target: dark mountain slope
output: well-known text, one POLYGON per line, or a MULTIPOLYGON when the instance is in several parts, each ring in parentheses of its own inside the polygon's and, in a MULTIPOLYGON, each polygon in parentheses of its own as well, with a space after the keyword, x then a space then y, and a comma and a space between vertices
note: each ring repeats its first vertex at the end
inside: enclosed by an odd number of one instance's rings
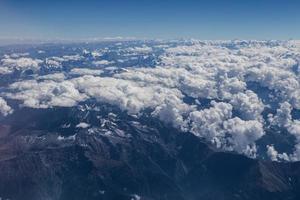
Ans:
POLYGON ((0 198, 15 200, 56 200, 113 199, 120 200, 124 199, 173 200, 194 200, 198 199, 215 200, 255 199, 260 200, 300 199, 300 163, 279 163, 256 160, 232 153, 218 151, 197 137, 189 133, 183 133, 164 125, 152 118, 148 117, 135 118, 112 108, 102 107, 98 114, 87 110, 65 109, 67 108, 42 110, 23 109, 16 112, 0 123, 0 198), (81 121, 87 122, 92 125, 90 129, 81 129, 74 126, 81 121), (61 122, 69 122, 73 123, 67 128, 61 128, 61 122), (98 116, 96 121, 94 115, 98 116))

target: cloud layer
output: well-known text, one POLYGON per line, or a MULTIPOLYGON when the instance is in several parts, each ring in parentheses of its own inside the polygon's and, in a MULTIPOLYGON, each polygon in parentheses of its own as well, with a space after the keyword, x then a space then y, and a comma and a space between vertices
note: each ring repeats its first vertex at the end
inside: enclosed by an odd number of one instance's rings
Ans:
POLYGON ((11 73, 15 70, 22 70, 20 71, 31 69, 31 70, 35 70, 39 69, 40 65, 43 61, 39 59, 34 59, 26 57, 10 56, 6 55, 5 58, 1 59, 0 64, 0 66, 4 66, 0 68, 0 74, 6 74, 11 73))
MULTIPOLYGON (((214 144, 219 148, 226 150, 232 150, 253 157, 257 157, 257 141, 264 137, 266 130, 272 126, 285 129, 295 137, 296 143, 293 154, 288 155, 283 152, 278 152, 273 144, 266 146, 266 153, 273 160, 300 160, 300 120, 292 118, 291 111, 300 109, 300 79, 299 75, 300 47, 298 43, 292 41, 288 42, 229 41, 212 42, 208 41, 190 41, 167 45, 161 45, 163 53, 159 56, 159 63, 153 68, 142 67, 138 68, 132 67, 109 76, 104 75, 102 70, 83 68, 73 68, 70 72, 48 75, 31 80, 22 80, 11 84, 5 94, 6 97, 22 101, 25 106, 36 108, 47 108, 57 106, 73 106, 82 101, 92 98, 100 102, 115 105, 131 114, 137 114, 147 109, 152 110, 152 116, 156 117, 166 123, 184 131, 188 131, 214 144), (270 112, 267 119, 263 117, 263 112, 270 112)), ((10 60, 10 58, 4 58, 1 63, 9 69, 22 66, 39 67, 40 60, 10 60)), ((46 59, 47 64, 58 65, 65 60, 77 60, 83 57, 79 55, 74 56, 63 56, 59 59, 54 57, 46 59)), ((121 51, 145 54, 152 52, 154 48, 145 46, 139 47, 131 47, 121 51)), ((108 63, 103 61, 95 63, 102 65, 113 64, 113 62, 108 63)))

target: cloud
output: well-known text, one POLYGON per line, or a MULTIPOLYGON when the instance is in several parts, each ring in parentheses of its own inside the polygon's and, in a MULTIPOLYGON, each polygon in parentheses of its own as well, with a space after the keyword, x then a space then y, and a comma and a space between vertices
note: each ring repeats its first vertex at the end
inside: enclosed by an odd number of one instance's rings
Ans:
POLYGON ((49 74, 41 76, 37 76, 37 80, 51 80, 55 81, 60 82, 66 79, 66 76, 62 73, 52 73, 54 74, 49 74))
POLYGON ((88 124, 84 122, 80 122, 80 123, 76 125, 76 128, 80 128, 84 129, 90 127, 90 124, 88 124))
POLYGON ((7 67, 1 67, 0 65, 0 75, 9 74, 13 72, 13 70, 11 68, 7 67))
POLYGON ((28 53, 13 53, 9 55, 5 55, 6 58, 10 58, 8 57, 14 58, 25 57, 31 55, 28 53))
MULTIPOLYGON (((152 116, 156 117, 166 123, 184 131, 188 131, 215 144, 219 148, 236 151, 252 157, 256 157, 256 143, 265 133, 264 126, 265 120, 262 115, 264 111, 268 112, 268 108, 277 114, 273 115, 269 114, 270 125, 287 129, 289 133, 298 138, 299 132, 299 120, 293 118, 291 114, 292 110, 300 108, 300 79, 299 74, 295 68, 299 62, 300 46, 296 44, 287 42, 231 41, 194 41, 178 42, 170 48, 164 45, 165 52, 158 58, 159 62, 154 68, 129 68, 107 77, 101 70, 82 68, 74 68, 68 73, 77 75, 77 77, 59 74, 48 75, 37 78, 39 80, 24 80, 11 84, 7 93, 7 97, 23 101, 23 105, 36 108, 46 108, 56 106, 73 106, 82 101, 92 98, 100 102, 117 106, 130 114, 137 114, 147 109, 152 111, 152 116), (205 106, 195 104, 204 100, 212 103, 205 106), (256 84, 257 88, 251 87, 252 83, 256 84), (267 105, 266 102, 274 102, 274 104, 267 105)), ((150 53, 153 49, 145 45, 141 47, 133 47, 122 49, 119 53, 131 54, 150 53)), ((55 65, 68 60, 77 60, 82 58, 78 55, 49 58, 46 63, 55 65)), ((268 144, 267 150, 271 159, 287 160, 285 153, 278 153, 274 147, 268 144)), ((294 155, 287 155, 294 160, 300 160, 300 138, 295 147, 294 155)), ((111 65, 109 60, 94 61, 94 65, 111 65)))
POLYGON ((278 153, 275 149, 273 145, 267 145, 267 154, 270 158, 272 161, 278 161, 278 153))
POLYGON ((34 70, 38 70, 40 66, 39 66, 43 61, 39 59, 35 59, 24 57, 20 57, 16 58, 6 57, 8 58, 4 58, 1 60, 1 64, 4 68, 3 67, 1 71, 7 73, 11 72, 14 70, 27 70, 29 69, 34 70))
POLYGON ((9 106, 7 105, 6 101, 2 98, 0 96, 0 114, 4 115, 2 116, 7 116, 7 115, 12 113, 13 111, 13 109, 9 106))
POLYGON ((112 64, 115 62, 104 60, 101 60, 97 61, 93 61, 93 64, 96 66, 103 66, 112 64))
POLYGON ((223 138, 225 137, 225 133, 223 129, 223 122, 226 120, 230 119, 232 116, 232 107, 230 104, 221 102, 217 102, 213 101, 211 104, 212 106, 211 108, 205 109, 198 111, 194 111, 190 113, 190 117, 189 118, 191 122, 191 132, 200 137, 206 138, 208 140, 214 143, 219 147, 221 147, 223 138))
POLYGON ((166 88, 162 88, 158 85, 149 85, 147 86, 137 82, 111 77, 104 77, 84 76, 72 80, 72 81, 80 91, 91 97, 95 98, 99 101, 119 106, 122 110, 126 110, 130 113, 136 113, 146 108, 153 108, 164 103, 167 99, 174 98, 178 98, 180 102, 183 95, 176 89, 166 88))
POLYGON ((263 111, 265 106, 254 92, 250 90, 246 90, 248 91, 238 93, 238 94, 233 95, 233 97, 230 102, 234 107, 234 108, 238 110, 240 114, 242 119, 247 120, 258 120, 261 118, 261 114, 263 111))
POLYGON ((61 67, 61 64, 63 60, 59 60, 54 58, 46 58, 45 62, 48 67, 57 68, 61 67))
MULTIPOLYGON (((292 110, 292 105, 287 102, 283 102, 277 110, 275 116, 268 117, 270 122, 273 126, 279 126, 277 127, 285 128, 288 132, 294 136, 296 140, 296 144, 294 148, 294 153, 290 155, 289 154, 289 159, 295 161, 296 161, 300 160, 300 120, 293 119, 291 114, 292 110)), ((278 156, 282 159, 283 159, 282 156, 278 156)), ((287 160, 286 157, 285 160, 287 160)))
POLYGON ((145 45, 144 45, 140 47, 130 47, 124 50, 126 51, 138 54, 145 54, 150 53, 154 50, 152 48, 145 45))
POLYGON ((256 157, 256 150, 255 141, 262 137, 264 134, 263 125, 259 122, 255 120, 251 120, 245 121, 237 117, 224 121, 223 125, 225 130, 230 135, 229 142, 231 143, 230 147, 234 149, 234 150, 238 152, 243 153, 251 157, 256 157))
POLYGON ((291 114, 292 108, 291 104, 287 102, 282 102, 284 103, 280 103, 280 107, 277 109, 276 114, 274 117, 270 117, 269 120, 271 123, 273 125, 281 127, 288 127, 292 121, 292 117, 291 114))
POLYGON ((59 135, 57 138, 57 140, 62 141, 67 140, 74 141, 76 138, 76 134, 66 137, 59 135))
POLYGON ((77 61, 83 59, 83 56, 76 54, 74 55, 65 55, 62 57, 63 61, 77 61))
POLYGON ((166 98, 162 104, 161 105, 157 105, 155 109, 152 113, 153 116, 156 116, 161 120, 166 123, 168 123, 172 125, 177 128, 179 128, 184 131, 188 131, 188 127, 187 123, 188 123, 186 114, 196 109, 195 108, 195 107, 190 106, 182 102, 182 100, 176 96, 169 96, 172 98, 166 98))
POLYGON ((68 73, 75 75, 96 75, 94 76, 99 75, 100 75, 104 72, 101 70, 92 69, 86 68, 74 68, 68 73))
POLYGON ((14 90, 17 92, 7 94, 8 97, 12 99, 22 100, 24 106, 35 108, 47 108, 55 106, 70 107, 76 105, 79 101, 83 101, 88 98, 85 94, 83 94, 78 91, 73 83, 67 80, 66 81, 58 82, 51 80, 47 80, 40 82, 35 81, 37 80, 29 80, 27 81, 17 82, 10 85, 10 89, 14 90))
POLYGON ((291 134, 295 136, 296 140, 296 144, 294 148, 294 151, 292 155, 290 155, 290 159, 294 161, 299 161, 300 159, 300 120, 293 120, 289 125, 287 128, 287 129, 291 134))
POLYGON ((59 68, 63 66, 61 65, 65 62, 74 61, 78 61, 83 59, 84 57, 80 55, 76 54, 72 55, 67 55, 60 57, 55 56, 51 57, 45 59, 45 63, 48 67, 55 68, 59 68))
POLYGON ((267 145, 267 154, 272 161, 290 161, 290 160, 289 156, 285 153, 279 154, 281 153, 278 153, 274 146, 275 145, 267 145))

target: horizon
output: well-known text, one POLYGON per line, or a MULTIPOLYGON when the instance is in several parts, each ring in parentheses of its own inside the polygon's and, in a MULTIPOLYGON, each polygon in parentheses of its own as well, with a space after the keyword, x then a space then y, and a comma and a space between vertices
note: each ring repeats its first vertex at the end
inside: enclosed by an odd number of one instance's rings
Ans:
POLYGON ((1 38, 0 36, 0 46, 21 45, 33 45, 56 44, 74 44, 89 43, 89 44, 105 42, 132 42, 136 41, 147 42, 155 41, 160 42, 183 41, 189 41, 212 42, 234 42, 238 41, 257 42, 273 41, 284 42, 300 42, 300 39, 241 39, 237 38, 231 39, 210 39, 188 38, 163 38, 165 39, 157 38, 147 38, 127 37, 123 37, 119 36, 121 37, 115 37, 84 38, 69 39, 65 38, 50 38, 46 39, 36 38, 1 38))

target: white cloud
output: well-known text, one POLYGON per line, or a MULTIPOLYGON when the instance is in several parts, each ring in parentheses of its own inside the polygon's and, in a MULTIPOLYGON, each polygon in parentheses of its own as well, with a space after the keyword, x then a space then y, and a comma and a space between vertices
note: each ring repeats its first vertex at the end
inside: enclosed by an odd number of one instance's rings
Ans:
POLYGON ((45 62, 47 66, 55 68, 57 68, 61 66, 61 60, 57 60, 52 58, 46 58, 45 62))
POLYGON ((267 154, 272 161, 290 161, 290 160, 289 156, 285 153, 280 154, 280 152, 279 154, 273 145, 267 145, 267 154))
POLYGON ((80 123, 76 125, 76 128, 80 128, 84 129, 90 127, 90 124, 88 124, 84 122, 80 122, 80 123))
POLYGON ((258 97, 253 91, 249 90, 248 90, 243 93, 241 92, 237 94, 235 94, 230 102, 234 107, 236 109, 241 113, 241 118, 243 118, 245 120, 260 120, 262 111, 264 110, 264 105, 258 97))
POLYGON ((76 135, 77 134, 66 137, 59 135, 57 138, 57 140, 61 141, 68 140, 74 141, 76 139, 76 135))
POLYGON ((113 72, 111 71, 114 71, 119 69, 123 69, 121 68, 116 67, 110 66, 112 67, 105 67, 105 70, 113 72))
POLYGON ((49 74, 41 76, 39 76, 38 75, 37 80, 51 80, 60 82, 66 79, 65 75, 62 73, 55 73, 53 74, 49 74))
POLYGON ((0 65, 0 75, 7 74, 9 74, 13 72, 13 69, 12 69, 8 67, 1 67, 0 65))
MULTIPOLYGON (((255 82, 260 87, 267 88, 272 91, 272 98, 282 103, 275 116, 269 118, 270 122, 287 129, 291 135, 298 137, 298 121, 292 118, 291 113, 292 109, 300 108, 300 77, 294 70, 294 66, 299 62, 300 50, 300 45, 277 42, 272 43, 255 41, 218 41, 214 42, 208 41, 201 42, 197 41, 192 41, 184 44, 179 43, 176 47, 168 48, 164 54, 159 57, 160 63, 154 68, 132 68, 121 71, 111 77, 99 77, 102 71, 98 70, 79 68, 72 69, 70 73, 79 75, 79 77, 66 80, 62 77, 51 75, 39 78, 40 81, 21 81, 10 85, 11 92, 7 93, 7 97, 22 100, 25 106, 44 108, 56 106, 71 106, 90 98, 94 98, 98 101, 115 105, 131 114, 136 114, 146 109, 152 109, 152 115, 169 124, 186 131, 190 131, 196 135, 204 138, 222 148, 236 151, 252 157, 256 155, 256 143, 264 134, 264 120, 261 115, 265 107, 271 105, 265 105, 256 93, 248 88, 249 82, 255 82), (212 100, 211 106, 204 109, 185 103, 185 96, 200 102, 203 99, 212 100), (237 117, 233 117, 233 111, 238 111, 237 117)), ((150 53, 153 49, 148 46, 125 48, 124 53, 150 53)), ((268 149, 271 159, 286 160, 286 154, 277 152, 271 145, 268 149)), ((79 55, 74 56, 52 57, 52 65, 58 65, 68 59, 81 59, 79 55)), ((300 145, 296 144, 293 156, 294 160, 300 159, 300 145)), ((95 61, 96 65, 108 65, 112 63, 105 60, 95 61)))
POLYGON ((29 53, 13 53, 9 55, 6 55, 7 58, 11 57, 12 58, 16 58, 29 56, 29 53))
POLYGON ((293 154, 291 155, 290 156, 291 160, 295 161, 299 161, 300 159, 300 120, 293 120, 295 121, 291 122, 290 127, 289 125, 288 130, 291 134, 295 136, 297 144, 295 145, 293 154))
POLYGON ((253 120, 245 121, 237 117, 235 117, 224 122, 223 124, 224 128, 230 136, 229 140, 231 144, 231 146, 235 151, 243 153, 251 157, 255 157, 256 155, 256 150, 252 151, 254 146, 255 146, 255 141, 262 137, 264 134, 263 125, 259 122, 255 120, 253 120), (248 151, 251 150, 250 152, 248 151))
POLYGON ((294 120, 290 125, 289 129, 288 127, 289 132, 296 136, 296 137, 300 142, 300 120, 294 120))
POLYGON ((153 108, 157 106, 162 104, 168 99, 176 97, 176 98, 180 99, 184 96, 176 89, 163 88, 158 85, 150 85, 146 86, 142 84, 132 81, 110 77, 104 77, 84 76, 72 80, 78 89, 88 95, 95 98, 99 101, 119 106, 121 109, 126 110, 130 113, 136 113, 146 108, 153 108))
POLYGON ((284 103, 281 103, 279 108, 278 108, 275 116, 269 119, 271 123, 272 124, 281 127, 288 127, 292 121, 292 117, 291 114, 292 108, 291 104, 287 102, 282 102, 284 103))
POLYGON ((35 81, 37 80, 29 80, 27 81, 17 82, 12 84, 9 88, 20 92, 6 94, 7 96, 13 99, 17 99, 23 101, 24 106, 36 108, 46 108, 55 106, 70 107, 76 105, 79 101, 83 101, 88 98, 85 94, 80 93, 76 88, 73 83, 67 80, 66 81, 58 82, 51 80, 47 80, 40 82, 35 81))
POLYGON ((83 59, 83 57, 77 54, 73 55, 66 55, 62 57, 63 59, 63 61, 77 61, 83 59))
POLYGON ((94 58, 99 57, 103 54, 102 53, 97 51, 92 51, 91 54, 94 58))
MULTIPOLYGON (((296 144, 294 148, 294 153, 290 155, 289 156, 291 160, 296 161, 300 160, 300 120, 293 119, 291 114, 292 110, 292 105, 287 102, 283 102, 277 110, 276 114, 274 117, 270 117, 269 120, 270 121, 272 125, 277 126, 284 128, 286 128, 286 130, 296 138, 296 144)), ((283 159, 282 156, 279 158, 283 159)))
POLYGON ((2 98, 0 96, 0 114, 4 115, 2 116, 7 116, 7 115, 12 113, 13 111, 13 109, 9 106, 7 105, 6 101, 2 98))
POLYGON ((273 145, 267 145, 267 154, 270 158, 272 161, 278 161, 278 153, 275 149, 273 145))
POLYGON ((104 60, 101 60, 97 61, 93 61, 93 64, 97 66, 103 66, 112 64, 115 62, 104 60))
POLYGON ((2 66, 5 68, 2 68, 2 72, 4 70, 7 74, 9 71, 18 70, 26 70, 30 69, 35 70, 39 69, 39 65, 43 62, 42 60, 29 58, 25 57, 16 58, 6 57, 8 58, 4 58, 1 60, 2 66))
POLYGON ((171 124, 175 127, 179 128, 184 131, 187 131, 188 129, 187 121, 185 120, 186 116, 185 115, 195 109, 194 107, 189 106, 181 101, 177 96, 170 96, 170 98, 166 98, 162 104, 157 106, 153 112, 152 115, 157 116, 161 120, 167 123, 171 124))
POLYGON ((229 78, 228 79, 227 74, 225 74, 219 77, 219 81, 218 94, 220 99, 231 99, 233 95, 235 95, 234 98, 239 98, 239 96, 241 96, 246 89, 246 83, 238 78, 236 77, 229 78), (239 94, 239 95, 236 94, 240 93, 239 94))
POLYGON ((130 47, 126 49, 125 50, 125 51, 132 52, 138 54, 146 54, 152 52, 152 48, 145 45, 144 45, 140 47, 130 47))
POLYGON ((48 67, 54 68, 58 68, 62 67, 62 63, 64 62, 73 61, 78 61, 83 59, 84 57, 77 54, 73 55, 66 55, 61 57, 53 56, 55 57, 50 57, 45 59, 45 62, 48 67))
POLYGON ((191 132, 200 137, 203 137, 210 141, 214 143, 219 147, 221 147, 220 139, 221 140, 225 137, 225 133, 223 129, 223 122, 228 119, 232 118, 232 107, 230 104, 221 102, 220 103, 214 102, 212 102, 212 106, 211 108, 198 111, 194 111, 190 113, 191 127, 191 132))
POLYGON ((72 70, 71 68, 70 74, 77 75, 101 75, 103 72, 103 70, 99 70, 86 68, 73 68, 72 70))

